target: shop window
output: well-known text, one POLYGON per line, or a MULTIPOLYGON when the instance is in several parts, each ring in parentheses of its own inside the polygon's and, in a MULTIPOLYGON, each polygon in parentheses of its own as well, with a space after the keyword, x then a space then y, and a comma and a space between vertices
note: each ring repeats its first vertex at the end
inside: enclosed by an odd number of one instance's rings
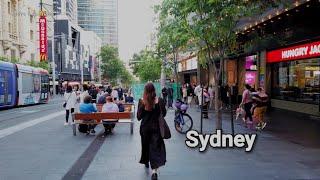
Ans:
POLYGON ((255 88, 257 72, 257 59, 258 59, 257 55, 253 55, 251 56, 247 56, 245 59, 245 71, 246 69, 245 76, 245 83, 250 85, 251 87, 255 88))
POLYGON ((278 99, 288 100, 308 103, 315 104, 319 104, 320 98, 320 58, 314 59, 301 60, 293 61, 276 63, 272 64, 272 97, 278 99))

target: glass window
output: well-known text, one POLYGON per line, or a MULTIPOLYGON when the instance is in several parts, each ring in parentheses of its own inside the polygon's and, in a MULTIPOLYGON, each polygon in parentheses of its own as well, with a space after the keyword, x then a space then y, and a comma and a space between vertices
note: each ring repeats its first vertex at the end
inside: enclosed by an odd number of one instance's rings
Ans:
POLYGON ((272 64, 272 94, 273 98, 288 100, 303 102, 314 104, 319 104, 320 94, 320 58, 313 59, 301 60, 284 62, 272 64))
POLYGON ((23 95, 25 93, 32 93, 33 91, 33 79, 32 74, 28 73, 21 73, 22 77, 21 75, 22 81, 22 91, 23 95))

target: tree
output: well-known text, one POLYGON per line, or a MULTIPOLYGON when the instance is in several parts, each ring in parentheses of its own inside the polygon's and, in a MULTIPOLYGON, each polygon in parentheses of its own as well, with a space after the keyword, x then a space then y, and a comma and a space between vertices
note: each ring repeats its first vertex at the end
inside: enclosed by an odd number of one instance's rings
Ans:
POLYGON ((131 60, 130 61, 133 68, 133 73, 140 78, 140 81, 145 82, 158 80, 160 77, 161 71, 161 67, 162 63, 160 58, 158 57, 156 53, 150 50, 145 49, 145 50, 140 51, 139 54, 134 54, 131 60))
POLYGON ((163 0, 160 9, 161 18, 168 19, 175 19, 181 27, 178 29, 185 29, 191 37, 192 42, 197 46, 200 65, 209 65, 212 69, 214 75, 213 79, 216 84, 215 89, 215 109, 217 113, 216 124, 216 129, 221 129, 222 125, 221 114, 218 107, 219 103, 218 95, 219 91, 218 83, 220 82, 224 61, 232 51, 236 45, 237 41, 236 28, 238 23, 243 17, 259 13, 271 5, 274 6, 276 1, 262 1, 232 0, 186 0, 182 1, 178 0, 163 0))
POLYGON ((102 63, 101 68, 104 77, 105 77, 112 83, 110 84, 116 85, 119 80, 128 85, 129 84, 133 81, 133 79, 132 75, 128 72, 123 63, 120 59, 118 53, 118 49, 114 47, 110 46, 102 46, 100 55, 102 63))

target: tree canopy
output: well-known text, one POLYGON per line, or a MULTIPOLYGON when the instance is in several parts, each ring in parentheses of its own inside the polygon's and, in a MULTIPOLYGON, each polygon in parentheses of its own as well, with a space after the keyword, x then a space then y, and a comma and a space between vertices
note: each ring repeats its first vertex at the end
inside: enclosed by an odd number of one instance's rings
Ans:
POLYGON ((150 50, 145 49, 136 54, 135 53, 130 61, 130 65, 131 65, 133 69, 133 73, 137 76, 138 76, 141 82, 154 81, 158 80, 160 78, 162 61, 161 60, 156 53, 150 50))
POLYGON ((112 46, 103 46, 101 49, 100 57, 102 62, 101 69, 103 76, 108 79, 111 84, 116 85, 119 80, 123 83, 128 85, 128 84, 132 83, 133 79, 132 75, 129 73, 124 64, 120 59, 118 53, 118 49, 112 46))

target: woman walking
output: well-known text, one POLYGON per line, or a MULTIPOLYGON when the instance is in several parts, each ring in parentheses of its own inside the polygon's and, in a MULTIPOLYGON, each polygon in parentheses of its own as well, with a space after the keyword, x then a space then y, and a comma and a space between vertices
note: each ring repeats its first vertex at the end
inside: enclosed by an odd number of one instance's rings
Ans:
POLYGON ((65 105, 66 113, 66 122, 64 124, 66 127, 69 123, 68 121, 69 119, 70 110, 72 115, 73 111, 74 113, 75 106, 77 102, 77 98, 76 94, 73 90, 71 86, 67 86, 66 92, 64 94, 65 105))
POLYGON ((245 113, 245 120, 247 123, 247 118, 249 118, 250 122, 253 122, 252 113, 251 114, 252 100, 252 96, 250 90, 251 90, 251 86, 248 84, 246 84, 245 87, 246 88, 243 93, 242 97, 242 101, 240 105, 244 105, 245 113))
POLYGON ((156 97, 155 86, 151 83, 145 84, 143 99, 140 99, 138 106, 138 110, 137 115, 138 120, 141 120, 140 131, 142 148, 142 152, 140 162, 141 164, 145 164, 145 168, 149 168, 149 161, 152 169, 152 175, 151 179, 156 180, 158 175, 156 170, 161 166, 165 165, 166 159, 166 152, 165 145, 160 133, 159 117, 161 113, 164 117, 166 114, 165 104, 162 98, 156 97))

